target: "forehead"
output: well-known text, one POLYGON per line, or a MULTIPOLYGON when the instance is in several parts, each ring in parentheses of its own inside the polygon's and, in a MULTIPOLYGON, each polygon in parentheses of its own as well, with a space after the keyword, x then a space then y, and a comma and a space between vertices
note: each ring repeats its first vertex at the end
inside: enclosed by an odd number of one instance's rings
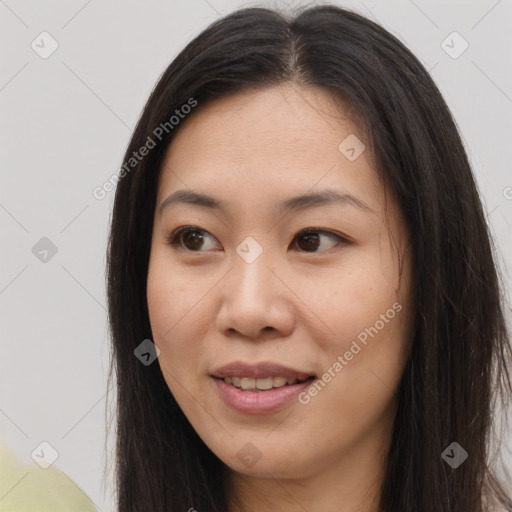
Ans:
POLYGON ((198 107, 183 123, 169 146, 161 170, 159 188, 159 203, 172 192, 178 189, 187 188, 210 193, 226 200, 237 199, 240 203, 263 204, 320 188, 330 188, 362 195, 378 209, 381 201, 381 187, 371 163, 369 151, 365 150, 352 162, 338 147, 348 137, 356 137, 364 145, 365 137, 337 99, 320 87, 301 87, 295 84, 284 84, 277 86, 231 94, 198 107))

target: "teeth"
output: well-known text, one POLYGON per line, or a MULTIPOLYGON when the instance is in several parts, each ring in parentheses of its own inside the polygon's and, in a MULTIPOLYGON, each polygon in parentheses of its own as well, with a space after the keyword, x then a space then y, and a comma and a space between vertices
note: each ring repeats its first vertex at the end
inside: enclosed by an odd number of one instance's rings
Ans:
POLYGON ((240 387, 245 390, 252 389, 256 388, 255 387, 255 381, 257 381, 253 378, 241 378, 240 381, 240 387))
POLYGON ((281 387, 285 385, 287 381, 287 379, 283 377, 274 377, 273 380, 273 387, 281 387))
POLYGON ((261 390, 263 391, 282 387, 286 385, 292 385, 300 381, 294 378, 276 377, 256 378, 251 378, 227 377, 223 379, 226 383, 245 390, 261 390))
POLYGON ((267 378, 262 378, 256 379, 256 383, 255 384, 257 389, 263 390, 267 390, 272 389, 273 385, 273 380, 272 376, 267 378))

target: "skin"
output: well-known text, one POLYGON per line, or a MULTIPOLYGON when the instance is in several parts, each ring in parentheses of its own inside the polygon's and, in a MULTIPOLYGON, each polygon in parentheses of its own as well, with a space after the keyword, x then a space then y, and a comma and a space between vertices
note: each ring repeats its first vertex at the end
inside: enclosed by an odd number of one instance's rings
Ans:
MULTIPOLYGON (((229 95, 202 106, 184 121, 168 149, 160 176, 147 281, 147 299, 154 342, 161 351, 158 360, 167 384, 187 418, 205 443, 230 468, 227 484, 231 496, 239 496, 248 510, 375 512, 396 409, 395 394, 410 347, 412 313, 410 252, 404 220, 392 197, 378 180, 368 148, 354 162, 346 158, 337 147, 351 133, 364 142, 364 136, 325 89, 287 84, 229 95), (249 362, 276 361, 320 377, 367 327, 373 326, 397 301, 402 307, 307 405, 295 401, 273 414, 251 415, 238 412, 224 403, 210 375, 219 366, 238 360, 249 362), (365 202, 374 211, 368 212, 349 204, 329 204, 281 214, 277 205, 286 198, 327 188, 348 192, 365 202), (177 189, 192 189, 228 202, 225 213, 189 204, 175 204, 159 212, 161 203, 177 189), (205 231, 203 243, 171 247, 166 238, 177 228, 190 223, 205 231), (252 236, 264 250, 254 262, 248 264, 235 250, 247 236, 252 236), (305 228, 320 228, 348 238, 346 243, 322 232, 312 249, 296 234, 305 228), (262 457, 249 468, 236 454, 250 441, 262 457), (399 287, 398 249, 402 253, 403 277, 399 287)), ((229 512, 240 510, 233 501, 229 512)))

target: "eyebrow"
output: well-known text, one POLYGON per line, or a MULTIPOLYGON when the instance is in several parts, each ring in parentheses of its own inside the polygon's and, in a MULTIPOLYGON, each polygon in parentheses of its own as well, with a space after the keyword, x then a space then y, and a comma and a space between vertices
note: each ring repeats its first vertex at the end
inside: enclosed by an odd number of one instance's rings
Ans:
MULTIPOLYGON (((328 189, 317 192, 309 193, 287 199, 279 205, 282 213, 289 213, 295 211, 324 205, 335 204, 351 205, 364 211, 377 213, 363 201, 350 193, 344 192, 341 193, 335 190, 328 189)), ((209 209, 223 212, 227 210, 228 204, 224 201, 215 198, 205 194, 190 190, 178 190, 167 197, 162 203, 160 207, 160 213, 167 207, 178 204, 191 204, 209 209)))

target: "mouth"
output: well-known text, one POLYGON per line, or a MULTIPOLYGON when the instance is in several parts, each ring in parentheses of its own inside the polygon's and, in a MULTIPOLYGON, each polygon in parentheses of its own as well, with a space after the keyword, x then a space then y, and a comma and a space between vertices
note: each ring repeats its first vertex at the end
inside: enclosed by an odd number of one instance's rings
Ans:
POLYGON ((283 376, 273 377, 271 376, 263 378, 251 378, 238 376, 236 377, 226 377, 222 379, 225 383, 243 391, 258 392, 263 392, 304 383, 305 382, 316 379, 312 376, 305 379, 289 378, 283 376))
POLYGON ((215 387, 226 404, 242 413, 249 414, 268 414, 276 412, 288 405, 293 404, 299 394, 307 388, 316 378, 313 372, 300 370, 273 362, 264 362, 256 364, 250 364, 238 361, 221 367, 214 371, 210 376, 215 383, 215 387))

